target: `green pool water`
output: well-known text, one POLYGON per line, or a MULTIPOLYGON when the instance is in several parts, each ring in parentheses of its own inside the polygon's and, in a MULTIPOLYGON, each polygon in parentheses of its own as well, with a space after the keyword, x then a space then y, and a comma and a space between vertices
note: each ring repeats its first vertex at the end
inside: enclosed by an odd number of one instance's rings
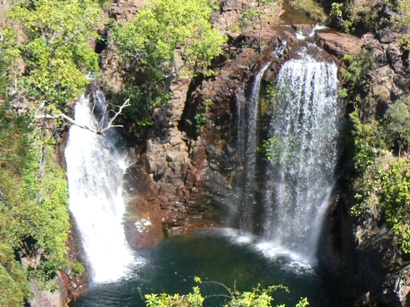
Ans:
MULTIPOLYGON (((249 290, 258 285, 266 286, 281 284, 287 286, 291 292, 287 293, 280 291, 274 294, 275 304, 286 304, 286 306, 295 306, 300 297, 308 297, 311 306, 322 307, 350 306, 341 298, 333 282, 316 266, 311 266, 295 261, 284 255, 268 256, 261 250, 258 238, 228 234, 222 230, 209 232, 199 233, 184 237, 167 239, 155 248, 138 252, 139 257, 145 259, 144 263, 132 269, 128 278, 114 283, 90 285, 89 293, 84 297, 73 302, 69 305, 74 307, 105 306, 145 306, 140 294, 165 292, 170 293, 187 293, 195 286, 194 277, 199 276, 204 281, 216 281, 222 283, 231 288, 235 287, 239 290, 249 290)), ((201 287, 204 295, 225 294, 223 287, 213 284, 204 283, 201 287)), ((223 298, 216 297, 207 299, 204 306, 222 306, 223 298)))

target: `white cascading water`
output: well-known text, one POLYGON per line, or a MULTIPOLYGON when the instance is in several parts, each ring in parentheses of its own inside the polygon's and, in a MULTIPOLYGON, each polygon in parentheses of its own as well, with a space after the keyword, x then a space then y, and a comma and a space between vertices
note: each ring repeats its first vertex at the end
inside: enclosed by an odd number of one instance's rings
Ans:
POLYGON ((264 73, 271 63, 266 63, 261 69, 255 77, 249 98, 247 100, 246 111, 246 120, 243 120, 243 116, 238 111, 238 147, 240 156, 244 156, 245 176, 242 188, 242 197, 239 201, 240 210, 235 214, 239 214, 239 226, 241 230, 247 231, 251 231, 252 217, 252 209, 254 206, 255 198, 254 191, 255 187, 256 165, 256 157, 258 138, 258 126, 257 128, 259 109, 259 95, 261 83, 264 73))
POLYGON ((277 96, 274 102, 274 110, 270 125, 271 137, 275 139, 275 144, 272 148, 275 153, 275 158, 271 162, 268 171, 268 187, 265 202, 266 219, 264 224, 265 238, 296 256, 300 261, 315 262, 315 256, 323 221, 330 199, 335 182, 335 168, 338 156, 338 146, 339 126, 341 111, 338 101, 337 92, 338 87, 337 68, 335 64, 316 60, 305 52, 300 53, 301 58, 289 60, 281 68, 277 78, 277 96))
MULTIPOLYGON (((127 275, 130 265, 134 260, 134 256, 126 241, 123 224, 123 218, 125 211, 125 206, 122 191, 122 180, 128 157, 116 149, 116 143, 119 137, 113 130, 103 135, 98 134, 74 125, 70 128, 68 141, 65 153, 69 190, 69 208, 75 220, 81 235, 82 244, 91 272, 92 281, 96 283, 110 282, 115 281, 127 275)), ((89 98, 83 96, 75 105, 75 119, 78 124, 87 126, 93 129, 97 128, 100 120, 96 118, 95 113, 103 113, 105 109, 105 100, 102 92, 97 92, 95 104, 91 102, 89 98)))

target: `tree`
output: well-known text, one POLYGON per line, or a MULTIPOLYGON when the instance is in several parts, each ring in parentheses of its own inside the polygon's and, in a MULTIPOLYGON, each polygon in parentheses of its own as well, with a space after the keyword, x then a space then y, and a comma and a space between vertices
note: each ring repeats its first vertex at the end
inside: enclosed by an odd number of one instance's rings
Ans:
POLYGON ((19 306, 23 305, 22 301, 29 296, 28 277, 34 277, 44 282, 52 280, 58 270, 72 266, 66 258, 68 232, 70 227, 68 209, 68 190, 64 172, 57 163, 54 152, 54 142, 39 131, 32 122, 32 118, 26 114, 16 114, 6 102, 0 105, 0 175, 0 306, 19 306), (23 258, 30 264, 25 269, 19 261, 23 258))
POLYGON ((113 28, 113 42, 119 49, 123 64, 135 67, 140 71, 154 76, 159 79, 173 77, 179 74, 194 74, 206 71, 211 60, 221 52, 221 45, 224 41, 223 37, 217 30, 213 29, 210 20, 214 0, 197 0, 193 1, 181 0, 172 1, 162 0, 153 0, 141 10, 130 23, 120 22, 113 28))
POLYGON ((96 28, 101 24, 102 12, 97 3, 91 0, 37 0, 39 1, 25 0, 14 3, 7 11, 7 27, 2 30, 2 40, 0 44, 0 148, 0 250, 0 306, 21 306, 30 295, 28 278, 36 278, 45 283, 53 278, 58 271, 64 268, 79 265, 69 263, 66 257, 68 232, 70 227, 68 209, 68 190, 64 172, 58 164, 54 150, 56 143, 44 120, 38 121, 34 114, 42 105, 45 116, 54 111, 60 112, 68 102, 78 98, 89 82, 87 72, 98 72, 97 55, 88 43, 89 39, 97 36, 96 28), (15 103, 25 101, 24 108, 18 112, 14 109, 15 103), (24 258, 29 265, 25 268, 20 261, 24 258))
POLYGON ((62 106, 68 102, 77 99, 84 91, 86 85, 90 82, 87 77, 87 73, 98 73, 98 56, 89 44, 89 40, 97 38, 97 29, 102 26, 102 11, 97 2, 90 0, 41 0, 35 1, 25 0, 14 5, 7 14, 9 23, 11 23, 21 39, 15 42, 15 47, 20 55, 25 67, 19 79, 19 88, 26 97, 38 104, 44 102, 51 104, 62 106))
POLYGON ((397 147, 398 151, 398 156, 400 157, 402 149, 406 149, 410 143, 410 103, 408 98, 403 98, 391 105, 386 114, 384 118, 384 129, 386 141, 392 145, 397 147))
POLYGON ((378 158, 378 162, 371 166, 364 176, 362 191, 354 196, 358 202, 352 209, 352 213, 357 216, 368 210, 377 210, 382 213, 387 226, 395 238, 397 243, 405 253, 410 253, 410 224, 409 220, 410 210, 409 206, 410 198, 410 163, 404 159, 392 160, 382 156, 378 158))
POLYGON ((109 36, 109 41, 112 47, 117 50, 120 60, 121 69, 125 71, 124 78, 124 91, 131 99, 134 108, 127 110, 139 113, 132 116, 143 125, 147 122, 146 118, 151 116, 152 109, 168 100, 170 84, 175 77, 187 75, 191 76, 201 73, 205 74, 212 59, 221 53, 221 46, 225 40, 222 34, 211 27, 210 18, 215 0, 177 0, 173 1, 161 0, 152 0, 143 8, 139 12, 131 22, 120 21, 113 26, 109 36))
POLYGON ((16 222, 18 218, 14 211, 16 208, 10 205, 9 200, 14 199, 18 195, 17 188, 21 183, 21 179, 23 175, 23 171, 26 166, 26 162, 29 158, 30 138, 27 133, 29 121, 25 116, 19 116, 11 112, 8 104, 4 103, 0 105, 0 210, 0 306, 22 306, 25 297, 29 295, 30 291, 28 286, 26 273, 20 262, 16 261, 15 256, 21 238, 16 234, 16 222))

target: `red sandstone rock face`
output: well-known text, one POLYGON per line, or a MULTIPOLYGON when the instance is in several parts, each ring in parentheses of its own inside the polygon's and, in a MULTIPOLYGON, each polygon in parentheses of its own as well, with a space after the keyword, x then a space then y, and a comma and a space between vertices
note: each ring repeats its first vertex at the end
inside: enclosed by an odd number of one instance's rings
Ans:
MULTIPOLYGON (((127 229, 129 241, 136 248, 155 244, 165 235, 179 235, 194 229, 219 225, 224 219, 224 205, 221 200, 230 187, 230 182, 233 178, 234 161, 221 157, 221 153, 229 146, 229 119, 233 114, 232 108, 234 103, 245 103, 244 86, 261 64, 271 59, 270 50, 283 40, 287 40, 289 46, 286 57, 290 55, 292 48, 298 45, 294 28, 278 27, 268 24, 261 29, 256 26, 239 33, 231 33, 232 44, 227 47, 225 56, 229 61, 216 62, 214 66, 217 77, 206 79, 178 79, 173 81, 171 88, 173 95, 170 101, 155 111, 155 126, 146 140, 146 151, 137 154, 139 161, 132 172, 137 174, 135 184, 143 186, 134 189, 135 196, 129 205, 129 210, 134 218, 133 223, 137 223, 138 219, 149 220, 151 225, 141 232, 137 231, 131 222, 127 229), (205 125, 195 132, 195 116, 204 109, 205 100, 212 101, 205 125), (267 47, 261 54, 257 50, 262 40, 267 47)), ((223 22, 226 31, 235 23, 244 7, 244 1, 225 1, 219 13, 214 13, 212 19, 219 28, 223 22)), ((115 3, 111 13, 120 18, 128 19, 143 5, 144 1, 120 1, 115 3)), ((113 90, 121 84, 121 77, 115 77, 115 60, 108 51, 104 55, 103 65, 105 72, 113 79, 110 83, 113 90)), ((267 79, 274 79, 279 69, 281 59, 266 73, 267 79)), ((275 10, 270 11, 276 19, 282 11, 280 6, 275 10)))
MULTIPOLYGON (((155 126, 146 141, 146 150, 142 154, 138 153, 140 163, 135 166, 137 174, 135 184, 140 186, 134 190, 135 196, 129 205, 129 210, 134 213, 136 223, 139 218, 150 220, 150 226, 140 232, 131 226, 127 228, 129 241, 136 248, 155 245, 164 236, 181 235, 198 228, 214 227, 223 224, 229 207, 227 195, 231 192, 231 186, 241 169, 234 157, 234 124, 232 120, 235 116, 235 105, 246 103, 246 90, 253 77, 264 63, 271 62, 270 68, 266 71, 264 79, 267 81, 275 79, 282 63, 287 59, 293 56, 300 47, 301 42, 295 36, 296 27, 282 26, 269 26, 260 30, 251 28, 246 30, 226 47, 225 58, 214 64, 215 77, 191 80, 182 78, 174 80, 171 87, 173 98, 155 111, 155 126), (212 101, 207 112, 205 125, 199 128, 195 126, 195 116, 205 110, 205 101, 212 101), (286 48, 280 56, 273 55, 272 50, 286 41, 286 48), (262 52, 258 51, 260 38, 265 46, 262 52)), ((304 25, 305 31, 310 32, 314 25, 304 25)), ((344 36, 339 36, 342 42, 344 36)))
POLYGON ((360 48, 363 42, 358 38, 351 35, 335 31, 326 31, 324 32, 320 32, 316 34, 318 44, 325 50, 341 59, 345 54, 354 55, 360 48))
POLYGON ((128 20, 129 20, 145 5, 147 1, 145 0, 116 0, 112 2, 109 13, 112 16, 117 19, 128 20))

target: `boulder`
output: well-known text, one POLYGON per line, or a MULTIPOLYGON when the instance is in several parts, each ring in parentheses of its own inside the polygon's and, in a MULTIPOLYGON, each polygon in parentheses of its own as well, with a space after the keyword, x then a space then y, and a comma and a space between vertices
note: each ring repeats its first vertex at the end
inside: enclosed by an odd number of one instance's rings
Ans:
POLYGON ((330 31, 321 31, 316 33, 316 40, 321 48, 341 59, 345 54, 354 55, 360 48, 362 44, 361 40, 354 36, 332 30, 330 31))
POLYGON ((67 297, 67 292, 65 288, 65 285, 60 273, 53 279, 53 284, 58 288, 54 291, 42 290, 41 284, 38 280, 32 279, 30 281, 30 285, 34 298, 30 302, 30 307, 62 307, 66 306, 68 302, 67 297))

